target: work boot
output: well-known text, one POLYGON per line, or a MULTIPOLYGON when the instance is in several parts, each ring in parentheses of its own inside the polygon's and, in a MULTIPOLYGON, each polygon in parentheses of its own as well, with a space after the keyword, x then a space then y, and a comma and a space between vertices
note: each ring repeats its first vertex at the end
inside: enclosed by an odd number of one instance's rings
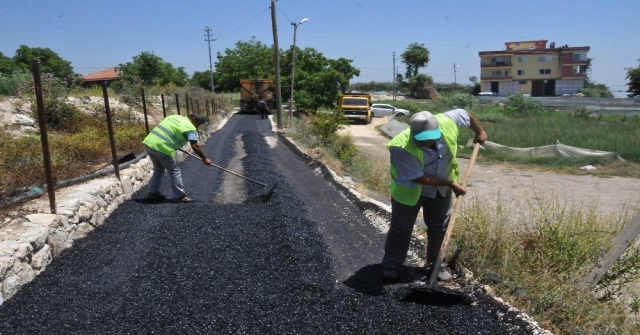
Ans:
POLYGON ((175 200, 177 201, 174 202, 178 203, 182 202, 183 203, 187 203, 194 202, 194 199, 190 198, 187 194, 184 194, 183 196, 175 200))
POLYGON ((151 192, 147 194, 146 200, 150 202, 158 202, 162 201, 166 199, 166 196, 158 192, 159 193, 155 193, 151 192))

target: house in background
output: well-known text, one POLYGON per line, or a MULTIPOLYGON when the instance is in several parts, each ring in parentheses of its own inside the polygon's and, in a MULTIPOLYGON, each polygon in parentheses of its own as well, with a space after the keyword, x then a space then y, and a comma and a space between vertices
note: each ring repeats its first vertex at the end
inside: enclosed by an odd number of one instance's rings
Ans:
POLYGON ((114 68, 109 68, 83 76, 83 86, 86 87, 97 85, 101 85, 101 82, 106 81, 107 85, 113 81, 120 79, 121 75, 116 67, 112 67, 114 68))
POLYGON ((496 95, 505 96, 516 93, 527 94, 534 96, 556 96, 564 94, 574 94, 584 87, 586 77, 587 57, 590 47, 570 47, 566 45, 557 47, 553 41, 547 48, 547 40, 530 41, 505 42, 505 50, 497 51, 483 51, 479 52, 481 68, 481 91, 492 92, 496 95))

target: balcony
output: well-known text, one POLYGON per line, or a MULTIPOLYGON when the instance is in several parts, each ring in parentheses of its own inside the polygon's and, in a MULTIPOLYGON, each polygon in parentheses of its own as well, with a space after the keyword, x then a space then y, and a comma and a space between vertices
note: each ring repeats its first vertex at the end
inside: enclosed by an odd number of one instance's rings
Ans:
POLYGON ((508 67, 512 66, 512 62, 508 62, 505 61, 501 62, 485 63, 481 63, 481 67, 508 67))

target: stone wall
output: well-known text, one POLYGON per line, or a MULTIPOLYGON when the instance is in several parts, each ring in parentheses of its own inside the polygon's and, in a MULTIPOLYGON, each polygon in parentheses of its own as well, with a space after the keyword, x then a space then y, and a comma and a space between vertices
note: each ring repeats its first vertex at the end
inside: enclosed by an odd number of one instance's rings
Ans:
MULTIPOLYGON (((10 215, 4 218, 0 232, 0 304, 15 295, 21 287, 32 280, 66 249, 72 247, 75 240, 82 238, 104 223, 107 217, 121 204, 148 182, 153 171, 152 163, 147 156, 120 171, 120 181, 114 175, 95 179, 79 184, 56 190, 56 214, 50 214, 49 198, 45 196, 30 201, 10 211, 10 215)), ((201 142, 207 141, 212 132, 223 126, 231 113, 226 114, 200 131, 199 136, 201 142)), ((186 155, 176 151, 177 160, 184 160, 186 155)), ((188 144, 184 149, 190 151, 188 144)))

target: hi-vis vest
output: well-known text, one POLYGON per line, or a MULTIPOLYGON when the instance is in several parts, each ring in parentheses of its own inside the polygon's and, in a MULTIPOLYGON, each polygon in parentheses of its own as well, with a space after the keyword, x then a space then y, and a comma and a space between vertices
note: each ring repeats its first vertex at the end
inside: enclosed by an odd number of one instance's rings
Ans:
MULTIPOLYGON (((452 119, 442 114, 435 115, 439 123, 439 126, 446 144, 452 155, 452 167, 448 179, 458 182, 459 169, 456 157, 457 149, 457 139, 459 132, 459 128, 452 119)), ((416 204, 421 194, 423 185, 416 183, 409 187, 398 185, 395 180, 399 177, 395 166, 391 165, 391 178, 390 187, 392 198, 401 203, 412 206, 416 204)), ((424 154, 421 148, 415 145, 412 139, 411 128, 407 129, 392 139, 387 145, 388 148, 392 147, 399 147, 406 150, 420 161, 421 166, 424 170, 424 154)))
POLYGON ((153 129, 143 141, 142 143, 155 150, 170 156, 174 156, 174 151, 182 147, 187 144, 188 140, 184 137, 183 133, 189 131, 195 131, 196 127, 191 122, 188 117, 177 115, 169 115, 153 129))

